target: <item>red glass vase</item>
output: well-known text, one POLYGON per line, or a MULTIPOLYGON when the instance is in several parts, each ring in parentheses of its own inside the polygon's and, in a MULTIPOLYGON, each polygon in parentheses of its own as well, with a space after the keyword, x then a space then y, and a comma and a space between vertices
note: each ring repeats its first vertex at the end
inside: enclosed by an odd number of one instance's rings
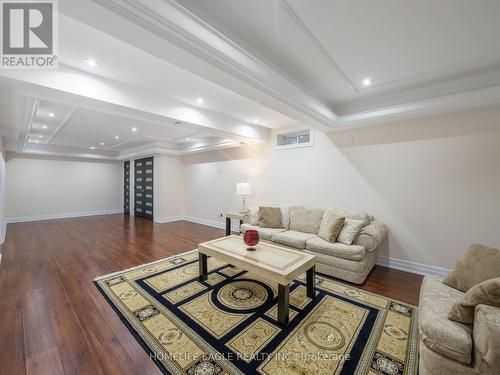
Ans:
POLYGON ((243 237, 245 244, 249 246, 247 250, 251 251, 255 250, 254 246, 255 246, 259 243, 260 237, 259 239, 259 234, 257 230, 248 230, 244 233, 244 237, 243 237))

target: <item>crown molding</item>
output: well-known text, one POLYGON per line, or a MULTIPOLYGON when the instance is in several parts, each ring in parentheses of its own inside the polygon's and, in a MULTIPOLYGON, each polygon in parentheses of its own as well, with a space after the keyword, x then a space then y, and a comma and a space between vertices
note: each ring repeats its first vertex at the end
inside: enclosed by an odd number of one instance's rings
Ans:
POLYGON ((77 109, 76 107, 71 107, 67 112, 60 122, 59 124, 53 133, 47 140, 44 144, 49 144, 55 137, 64 127, 68 122, 71 117, 73 116, 77 109))
POLYGON ((338 64, 331 54, 327 51, 324 47, 317 39, 311 31, 305 24, 298 14, 295 11, 286 0, 280 0, 279 3, 283 9, 288 15, 295 24, 311 42, 320 53, 339 75, 345 81, 350 85, 353 91, 357 92, 359 89, 338 64))
POLYGON ((34 119, 36 115, 40 101, 39 99, 31 97, 26 96, 25 114, 24 118, 23 135, 21 139, 21 144, 19 148, 20 150, 24 151, 28 143, 29 136, 30 134, 34 119))
POLYGON ((337 115, 321 102, 289 80, 285 78, 283 74, 262 61, 173 0, 92 0, 97 3, 135 23, 159 37, 171 42, 196 56, 229 73, 235 77, 317 122, 315 125, 323 130, 327 130, 333 126, 337 115))
POLYGON ((426 99, 389 107, 340 116, 337 120, 338 127, 331 131, 339 131, 351 128, 365 126, 378 123, 403 119, 407 119, 439 113, 443 113, 490 106, 500 104, 500 85, 496 86, 449 95, 426 99))

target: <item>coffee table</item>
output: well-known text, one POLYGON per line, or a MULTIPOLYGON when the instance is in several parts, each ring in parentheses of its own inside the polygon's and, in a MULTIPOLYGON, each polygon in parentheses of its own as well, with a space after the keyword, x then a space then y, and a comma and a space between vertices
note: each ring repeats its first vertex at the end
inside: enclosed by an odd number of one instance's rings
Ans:
POLYGON ((208 275, 207 257, 212 256, 244 270, 252 272, 258 275, 278 283, 278 322, 285 325, 289 323, 289 291, 291 282, 306 271, 307 297, 314 298, 315 294, 315 274, 316 256, 284 247, 273 243, 262 241, 255 247, 256 251, 249 251, 241 236, 231 235, 203 243, 198 245, 199 257, 199 271, 201 280, 206 280, 208 275))

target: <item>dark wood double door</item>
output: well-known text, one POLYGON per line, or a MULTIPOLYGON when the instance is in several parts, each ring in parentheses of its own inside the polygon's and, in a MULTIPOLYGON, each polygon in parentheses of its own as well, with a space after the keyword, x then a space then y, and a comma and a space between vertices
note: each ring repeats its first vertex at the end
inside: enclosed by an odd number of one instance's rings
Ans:
POLYGON ((130 213, 130 161, 125 161, 124 164, 124 214, 129 215, 130 213))
POLYGON ((134 197, 135 201, 134 208, 134 212, 135 216, 153 220, 153 181, 154 175, 153 171, 154 167, 154 161, 153 157, 139 159, 134 161, 134 197))

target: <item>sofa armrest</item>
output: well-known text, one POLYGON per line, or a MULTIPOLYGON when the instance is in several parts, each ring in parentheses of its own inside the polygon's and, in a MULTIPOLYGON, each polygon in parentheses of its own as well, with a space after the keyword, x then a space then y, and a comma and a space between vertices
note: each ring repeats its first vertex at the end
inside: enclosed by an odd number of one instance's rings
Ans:
POLYGON ((374 251, 383 240, 387 234, 387 230, 385 225, 379 221, 375 220, 369 224, 362 228, 355 241, 355 244, 365 247, 366 251, 374 251))
POLYGON ((482 304, 477 306, 476 305, 473 329, 473 337, 476 368, 480 369, 481 373, 486 374, 498 374, 498 370, 500 362, 500 308, 482 304))

